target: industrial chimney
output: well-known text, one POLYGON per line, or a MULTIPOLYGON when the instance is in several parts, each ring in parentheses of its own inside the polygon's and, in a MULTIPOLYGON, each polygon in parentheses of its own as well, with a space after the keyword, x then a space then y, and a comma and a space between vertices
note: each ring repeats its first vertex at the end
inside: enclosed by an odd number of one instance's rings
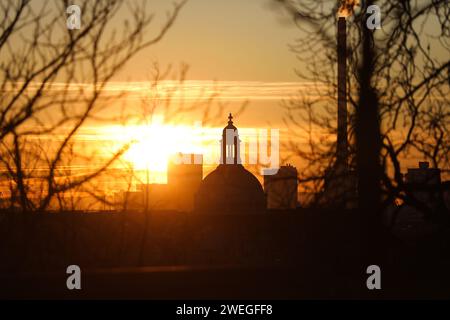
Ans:
POLYGON ((347 55, 346 42, 346 17, 339 17, 337 27, 337 60, 338 68, 337 73, 338 79, 337 83, 338 99, 337 124, 337 138, 336 161, 333 168, 327 173, 324 182, 323 204, 326 206, 349 208, 354 206, 352 202, 355 198, 356 182, 355 177, 348 167, 348 148, 347 125, 347 103, 346 76, 347 72, 346 67, 346 59, 347 55))
POLYGON ((347 125, 347 118, 346 73, 346 59, 347 55, 346 50, 346 17, 339 17, 338 20, 337 45, 338 73, 338 113, 337 118, 338 122, 337 127, 337 167, 339 171, 347 172, 348 158, 347 125))

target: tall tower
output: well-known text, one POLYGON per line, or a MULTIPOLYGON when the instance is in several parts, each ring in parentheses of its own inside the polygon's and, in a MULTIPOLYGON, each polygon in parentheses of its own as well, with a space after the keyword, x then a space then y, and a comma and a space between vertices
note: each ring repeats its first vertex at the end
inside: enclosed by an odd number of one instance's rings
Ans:
POLYGON ((241 164, 240 153, 240 142, 237 128, 233 124, 233 118, 231 112, 228 118, 228 122, 227 126, 223 130, 221 144, 222 144, 221 153, 221 164, 241 164))
POLYGON ((337 128, 337 148, 336 161, 337 169, 339 172, 343 172, 347 171, 348 161, 347 120, 347 103, 346 68, 347 49, 346 46, 346 17, 339 17, 338 21, 337 44, 338 74, 338 110, 337 121, 338 119, 337 128))
POLYGON ((336 161, 333 167, 328 170, 325 177, 323 198, 321 200, 325 206, 342 207, 352 207, 353 203, 356 198, 356 191, 357 187, 354 172, 349 170, 348 161, 348 146, 347 123, 347 88, 346 77, 347 73, 346 66, 347 51, 346 44, 346 17, 339 17, 337 25, 337 62, 338 66, 337 75, 337 93, 338 97, 337 110, 337 132, 336 161))

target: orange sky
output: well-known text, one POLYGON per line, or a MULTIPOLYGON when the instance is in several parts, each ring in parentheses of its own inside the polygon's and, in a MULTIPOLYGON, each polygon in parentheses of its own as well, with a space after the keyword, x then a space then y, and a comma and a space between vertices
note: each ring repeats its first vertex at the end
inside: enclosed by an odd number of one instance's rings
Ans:
MULTIPOLYGON (((246 99, 250 102, 245 112, 235 119, 238 128, 280 128, 288 136, 287 128, 283 122, 284 111, 280 106, 281 100, 288 98, 298 91, 308 91, 308 83, 300 81, 293 68, 303 68, 287 46, 302 34, 293 24, 281 23, 278 14, 268 7, 269 0, 189 0, 181 12, 174 26, 160 43, 143 51, 131 60, 108 87, 106 94, 112 95, 123 90, 127 92, 127 97, 122 100, 118 99, 111 105, 111 109, 122 107, 134 114, 138 112, 142 97, 145 93, 145 87, 150 79, 151 68, 154 62, 158 62, 163 68, 169 64, 179 65, 183 61, 191 66, 187 76, 185 100, 195 99, 201 89, 213 90, 213 80, 217 80, 216 87, 221 93, 216 105, 225 104, 224 114, 237 111, 246 99)), ((148 8, 157 14, 154 24, 155 31, 165 18, 164 11, 171 9, 171 1, 158 0, 152 2, 148 8)), ((200 114, 192 113, 179 116, 176 124, 191 125, 200 118, 200 114)), ((218 130, 226 124, 226 116, 214 125, 218 130)), ((293 163, 301 167, 301 159, 297 159, 293 163)))
MULTIPOLYGON (((288 45, 298 36, 299 31, 293 24, 287 25, 280 22, 273 10, 268 7, 270 0, 252 0, 248 1, 236 0, 189 0, 183 9, 176 22, 163 41, 139 54, 136 58, 120 76, 127 78, 131 75, 133 80, 146 80, 145 66, 150 62, 157 61, 163 65, 171 63, 187 62, 192 67, 188 78, 198 80, 249 81, 282 82, 299 81, 292 68, 298 63, 296 57, 288 49, 288 45)), ((158 13, 162 13, 171 6, 171 1, 160 0, 151 2, 151 8, 158 13)), ((161 20, 164 15, 158 16, 161 20)))

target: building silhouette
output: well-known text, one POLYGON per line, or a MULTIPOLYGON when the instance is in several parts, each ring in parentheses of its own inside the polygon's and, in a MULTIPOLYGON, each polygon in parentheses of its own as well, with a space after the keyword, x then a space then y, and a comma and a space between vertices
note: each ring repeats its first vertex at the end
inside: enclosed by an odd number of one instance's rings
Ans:
POLYGON ((161 210, 184 211, 186 212, 194 210, 194 197, 201 183, 203 174, 202 165, 203 160, 202 155, 179 153, 171 158, 168 164, 167 177, 167 184, 138 184, 135 191, 123 191, 116 195, 115 203, 118 210, 161 210))
POLYGON ((286 165, 279 168, 276 174, 273 175, 269 174, 264 174, 264 190, 266 195, 267 205, 267 209, 293 209, 297 208, 298 202, 298 190, 297 169, 290 165, 286 165))
POLYGON ((221 144, 221 160, 219 166, 204 178, 195 197, 195 211, 205 213, 257 213, 264 212, 266 208, 266 201, 263 189, 257 178, 242 166, 239 151, 240 143, 238 129, 234 126, 231 113, 227 125, 223 130, 221 144))
POLYGON ((167 174, 168 180, 168 185, 170 189, 171 200, 176 210, 183 211, 192 211, 194 208, 194 198, 201 184, 203 176, 203 157, 199 154, 180 154, 173 158, 169 161, 167 174))
POLYGON ((401 228, 409 228, 416 225, 423 225, 430 218, 442 217, 442 215, 448 213, 445 202, 443 188, 443 184, 441 181, 441 170, 438 168, 430 168, 429 162, 420 162, 417 168, 408 168, 403 180, 405 185, 406 195, 404 203, 394 203, 389 206, 384 214, 389 221, 395 220, 395 223, 401 228))
POLYGON ((405 178, 405 186, 410 196, 414 198, 412 201, 418 201, 422 205, 432 212, 440 210, 444 205, 444 203, 441 180, 441 170, 438 168, 430 168, 429 162, 419 162, 418 168, 408 168, 405 178))
POLYGON ((162 184, 153 183, 149 184, 137 184, 137 192, 140 193, 141 201, 141 205, 142 209, 147 210, 174 210, 176 209, 175 205, 172 200, 172 187, 168 184, 162 184))

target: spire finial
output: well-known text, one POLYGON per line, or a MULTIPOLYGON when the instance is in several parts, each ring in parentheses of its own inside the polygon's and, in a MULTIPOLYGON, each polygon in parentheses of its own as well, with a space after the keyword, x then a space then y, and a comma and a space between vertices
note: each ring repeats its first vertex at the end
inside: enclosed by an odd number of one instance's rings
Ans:
POLYGON ((233 124, 233 120, 232 122, 233 117, 231 113, 229 113, 228 120, 229 118, 228 124, 233 124))

